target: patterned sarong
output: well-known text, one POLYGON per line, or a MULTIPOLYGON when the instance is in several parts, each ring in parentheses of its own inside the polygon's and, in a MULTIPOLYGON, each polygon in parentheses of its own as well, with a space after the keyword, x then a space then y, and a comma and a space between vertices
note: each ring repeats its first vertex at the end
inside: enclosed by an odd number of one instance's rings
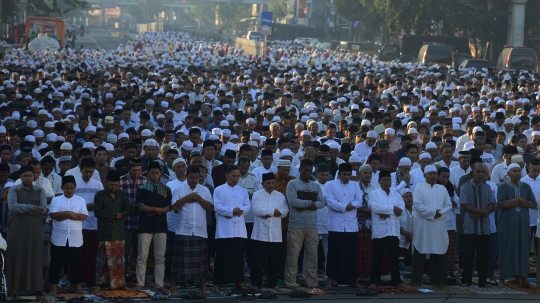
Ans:
POLYGON ((105 241, 103 242, 99 242, 98 247, 96 265, 96 269, 97 273, 96 278, 96 285, 101 286, 110 286, 111 289, 120 289, 125 287, 124 272, 124 241, 105 241))
POLYGON ((178 282, 197 281, 207 278, 208 272, 208 240, 205 238, 194 236, 175 235, 174 250, 171 269, 171 278, 178 282))

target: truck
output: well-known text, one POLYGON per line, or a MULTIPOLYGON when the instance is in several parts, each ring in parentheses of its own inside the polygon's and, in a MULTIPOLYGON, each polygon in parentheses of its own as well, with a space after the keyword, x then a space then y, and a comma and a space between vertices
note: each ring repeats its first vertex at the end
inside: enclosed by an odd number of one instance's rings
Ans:
POLYGON ((464 37, 442 36, 420 35, 403 35, 401 46, 387 44, 382 47, 379 52, 379 59, 382 61, 390 61, 402 55, 412 54, 417 55, 421 47, 426 43, 433 43, 444 44, 452 47, 453 51, 456 52, 471 55, 468 38, 464 37))
POLYGON ((67 46, 67 40, 68 20, 61 18, 38 17, 28 16, 27 21, 25 35, 26 38, 25 43, 28 43, 33 40, 37 38, 42 34, 46 33, 48 37, 57 40, 61 48, 67 46))

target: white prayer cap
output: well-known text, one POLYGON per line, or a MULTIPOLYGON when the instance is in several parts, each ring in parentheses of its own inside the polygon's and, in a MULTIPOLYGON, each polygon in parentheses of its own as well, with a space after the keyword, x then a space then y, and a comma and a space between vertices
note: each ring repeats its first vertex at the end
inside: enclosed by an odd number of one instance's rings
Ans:
POLYGON ((392 128, 388 128, 386 129, 385 130, 385 134, 388 135, 395 135, 395 130, 392 128))
POLYGON ((401 158, 399 162, 398 167, 407 166, 411 166, 412 164, 411 160, 407 157, 402 157, 404 158, 401 158))
POLYGON ((289 149, 284 149, 280 152, 280 156, 282 157, 287 156, 293 156, 293 154, 291 150, 289 149))
POLYGON ((367 138, 373 138, 377 139, 377 133, 374 131, 369 131, 367 134, 367 138))
POLYGON ((178 158, 173 161, 173 169, 176 165, 176 164, 180 163, 184 163, 185 165, 186 161, 181 157, 178 158))
POLYGON ((407 188, 405 188, 401 190, 400 193, 401 196, 405 195, 407 193, 412 193, 411 189, 407 188))
POLYGON ((362 162, 361 157, 355 154, 354 154, 349 157, 349 163, 360 163, 362 162))
POLYGON ((437 168, 433 165, 427 165, 424 170, 424 174, 426 174, 432 172, 437 172, 437 168))
POLYGON ((430 142, 426 144, 426 150, 433 149, 437 149, 437 145, 433 142, 430 142))
POLYGON ((418 130, 417 132, 416 128, 412 128, 411 129, 410 128, 408 132, 409 136, 411 134, 418 134, 418 130))
POLYGON ((431 155, 428 153, 424 153, 426 152, 422 153, 421 153, 419 158, 420 160, 427 159, 431 159, 431 155))
POLYGON ((286 166, 290 167, 291 165, 291 161, 286 159, 280 159, 277 166, 286 166))
POLYGON ((192 151, 193 149, 193 143, 190 141, 184 141, 181 146, 181 150, 182 149, 189 151, 192 151))
POLYGON ((513 155, 511 158, 511 163, 524 163, 524 159, 523 156, 518 154, 519 155, 513 155))
POLYGON ((516 163, 511 163, 513 164, 510 164, 507 168, 508 173, 511 169, 518 168, 520 171, 521 169, 520 165, 516 163))

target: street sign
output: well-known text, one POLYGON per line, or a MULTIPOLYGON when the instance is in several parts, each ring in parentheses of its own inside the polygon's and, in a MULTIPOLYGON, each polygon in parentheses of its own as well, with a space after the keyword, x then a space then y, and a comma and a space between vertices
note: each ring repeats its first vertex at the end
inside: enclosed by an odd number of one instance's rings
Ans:
POLYGON ((273 13, 268 11, 263 11, 261 14, 261 25, 264 26, 272 26, 273 17, 273 13))
POLYGON ((261 28, 261 35, 268 36, 272 35, 272 27, 270 26, 262 25, 261 28))

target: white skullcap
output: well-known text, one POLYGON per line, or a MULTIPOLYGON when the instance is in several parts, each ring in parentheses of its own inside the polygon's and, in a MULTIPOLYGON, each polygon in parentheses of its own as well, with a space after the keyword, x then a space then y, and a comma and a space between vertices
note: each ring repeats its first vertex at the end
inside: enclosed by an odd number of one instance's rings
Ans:
POLYGON ((412 164, 411 160, 407 157, 402 157, 404 158, 401 158, 398 165, 399 167, 406 166, 411 166, 412 164))
POLYGON ((430 142, 426 144, 426 150, 431 149, 437 149, 437 145, 433 142, 430 142))
POLYGON ((507 169, 508 173, 511 169, 517 168, 521 170, 521 169, 520 165, 516 163, 511 163, 513 164, 508 165, 507 169))
POLYGON ((182 149, 189 151, 192 151, 193 149, 193 143, 190 141, 184 141, 181 146, 181 150, 182 149))
POLYGON ((354 154, 349 157, 349 163, 360 163, 362 162, 362 158, 356 154, 354 154))
POLYGON ((377 133, 374 131, 370 131, 368 132, 366 137, 369 138, 373 138, 377 139, 377 133))
POLYGON ((392 128, 388 128, 386 129, 385 130, 385 134, 388 135, 395 135, 395 130, 392 128))
POLYGON ((293 154, 291 150, 289 149, 284 149, 280 152, 280 156, 282 157, 287 156, 293 156, 293 154))
POLYGON ((428 153, 424 153, 426 152, 422 153, 421 152, 419 159, 421 160, 426 159, 430 159, 431 161, 431 155, 428 153))
POLYGON ((437 168, 433 165, 427 165, 424 170, 424 174, 426 174, 432 172, 437 172, 437 168))
POLYGON ((184 163, 185 165, 186 161, 181 157, 178 158, 173 161, 173 163, 172 167, 174 168, 176 165, 176 164, 180 163, 184 163))
POLYGON ((145 129, 141 132, 141 136, 145 137, 149 137, 153 134, 152 133, 149 129, 145 129))

